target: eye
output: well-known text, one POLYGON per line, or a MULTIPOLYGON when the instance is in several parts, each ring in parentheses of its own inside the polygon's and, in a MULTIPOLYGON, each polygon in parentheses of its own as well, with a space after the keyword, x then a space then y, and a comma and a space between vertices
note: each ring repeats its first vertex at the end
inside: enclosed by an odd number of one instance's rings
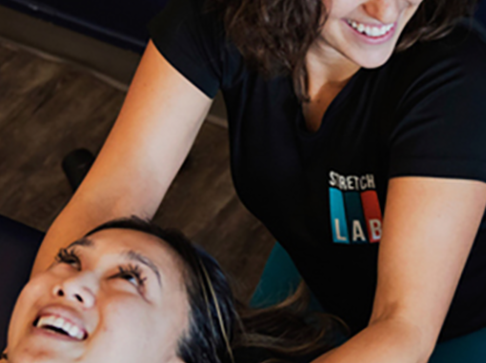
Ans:
POLYGON ((128 281, 137 287, 144 287, 146 279, 142 274, 141 269, 137 266, 130 265, 126 266, 119 266, 119 273, 113 277, 118 278, 120 278, 128 281))
POLYGON ((64 263, 72 266, 78 269, 80 269, 81 265, 80 259, 78 255, 75 250, 76 249, 67 250, 69 249, 60 249, 56 257, 56 262, 60 263, 64 263))

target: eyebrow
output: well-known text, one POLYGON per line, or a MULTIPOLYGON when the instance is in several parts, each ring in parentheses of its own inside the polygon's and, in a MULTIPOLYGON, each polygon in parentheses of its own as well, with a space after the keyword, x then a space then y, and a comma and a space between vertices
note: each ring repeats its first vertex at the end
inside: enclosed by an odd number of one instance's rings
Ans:
MULTIPOLYGON (((139 262, 145 265, 153 271, 157 278, 160 287, 161 285, 162 287, 160 273, 158 269, 154 263, 147 257, 133 250, 131 250, 121 253, 121 255, 129 260, 139 262)), ((84 237, 70 244, 67 248, 71 248, 76 246, 89 247, 94 247, 94 241, 86 237, 84 237)))
POLYGON ((94 243, 93 242, 92 240, 86 237, 84 237, 70 244, 67 248, 70 248, 75 246, 92 247, 94 243))
POLYGON ((129 259, 133 261, 137 261, 145 265, 153 271, 153 272, 156 276, 160 287, 161 285, 161 280, 160 273, 158 269, 154 263, 147 257, 135 251, 131 250, 128 251, 122 254, 129 259))

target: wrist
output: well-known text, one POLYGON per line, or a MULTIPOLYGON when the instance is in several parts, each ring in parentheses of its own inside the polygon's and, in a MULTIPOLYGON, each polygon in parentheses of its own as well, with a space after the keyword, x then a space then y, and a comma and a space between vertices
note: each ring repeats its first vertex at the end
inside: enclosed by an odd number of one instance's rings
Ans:
POLYGON ((317 359, 314 363, 349 363, 358 361, 361 363, 426 363, 432 353, 433 347, 425 343, 427 340, 423 338, 419 328, 414 325, 399 319, 387 319, 376 321, 350 339, 345 343, 339 347, 332 350, 317 359))

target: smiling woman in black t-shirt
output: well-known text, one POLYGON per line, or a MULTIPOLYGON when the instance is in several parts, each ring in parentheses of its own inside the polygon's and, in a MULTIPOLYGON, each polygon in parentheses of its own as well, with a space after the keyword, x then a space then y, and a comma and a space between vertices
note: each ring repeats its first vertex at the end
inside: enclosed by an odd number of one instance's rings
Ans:
POLYGON ((486 46, 482 32, 469 21, 458 21, 474 3, 462 0, 383 0, 285 1, 281 0, 235 1, 173 0, 151 26, 152 40, 145 53, 118 120, 89 175, 49 231, 37 259, 34 272, 43 269, 57 249, 104 220, 129 214, 153 216, 189 149, 217 91, 222 90, 227 105, 233 179, 240 198, 285 247, 315 296, 326 310, 339 316, 351 327, 354 335, 349 341, 315 361, 320 363, 371 362, 426 362, 436 343, 486 328, 486 265, 486 232, 481 223, 486 203, 486 102, 486 46))

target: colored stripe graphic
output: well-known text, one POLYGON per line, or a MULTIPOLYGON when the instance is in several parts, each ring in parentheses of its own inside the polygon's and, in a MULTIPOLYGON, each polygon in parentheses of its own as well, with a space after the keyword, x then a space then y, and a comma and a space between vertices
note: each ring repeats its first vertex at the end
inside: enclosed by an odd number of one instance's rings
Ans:
POLYGON ((348 231, 345 211, 344 206, 343 193, 339 190, 334 188, 330 188, 330 209, 331 221, 333 236, 333 241, 336 243, 349 243, 348 231))
POLYGON ((366 222, 363 213, 363 209, 360 194, 359 192, 345 192, 344 195, 344 199, 346 210, 347 221, 349 228, 350 239, 351 243, 368 243, 368 239, 366 236, 367 231, 366 222))
POLYGON ((382 215, 377 194, 375 190, 372 190, 361 193, 361 199, 364 213, 367 225, 369 241, 373 243, 374 242, 378 242, 381 240, 382 226, 382 215))

